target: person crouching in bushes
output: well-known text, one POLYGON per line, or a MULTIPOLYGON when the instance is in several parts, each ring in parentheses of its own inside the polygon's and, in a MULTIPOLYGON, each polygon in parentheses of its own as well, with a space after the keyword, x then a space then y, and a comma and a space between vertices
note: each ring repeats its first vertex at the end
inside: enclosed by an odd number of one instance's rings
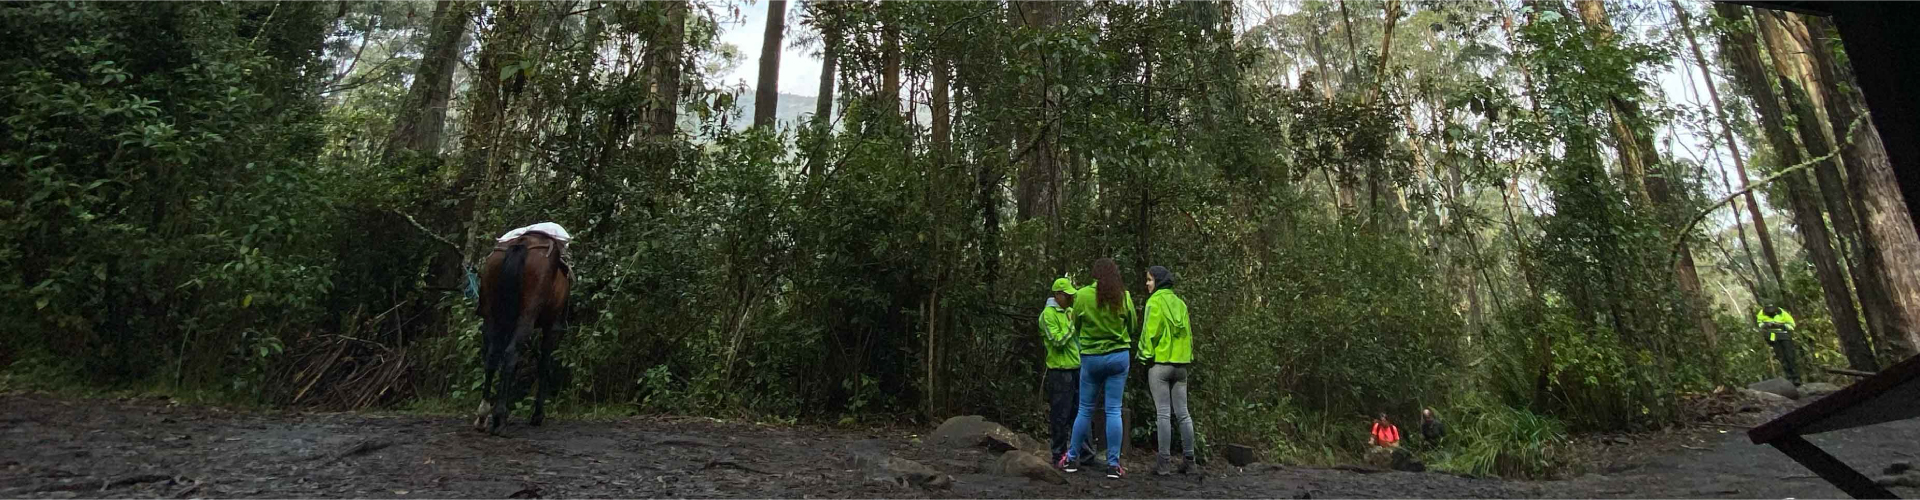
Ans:
POLYGON ((1388 418, 1385 412, 1380 412, 1372 423, 1370 431, 1371 439, 1371 445, 1367 455, 1368 462, 1373 465, 1384 466, 1391 462, 1394 452, 1398 451, 1400 438, 1399 430, 1388 418))

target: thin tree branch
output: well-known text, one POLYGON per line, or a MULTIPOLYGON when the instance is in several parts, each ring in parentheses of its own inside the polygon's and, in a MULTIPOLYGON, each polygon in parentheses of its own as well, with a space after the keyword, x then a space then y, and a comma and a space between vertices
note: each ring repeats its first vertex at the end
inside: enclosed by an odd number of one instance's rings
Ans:
MULTIPOLYGON (((382 80, 392 74, 395 67, 400 66, 400 58, 389 57, 384 59, 364 73, 357 77, 352 78, 352 80, 322 89, 321 94, 328 95, 356 88, 382 80)), ((389 50, 391 41, 383 42, 383 50, 389 50)), ((469 70, 473 69, 468 65, 469 70)))
POLYGON ((601 5, 568 12, 562 15, 563 18, 595 11, 600 10, 605 7, 605 5, 601 5))
POLYGON ((269 12, 269 14, 251 39, 248 44, 248 49, 256 46, 258 41, 269 28, 275 17, 280 6, 280 2, 276 2, 269 12))
POLYGON ((1818 163, 1826 161, 1837 155, 1844 146, 1851 144, 1859 125, 1867 115, 1863 114, 1850 124, 1846 137, 1828 154, 1787 167, 1740 190, 1723 197, 1690 219, 1676 235, 1670 247, 1670 262, 1677 262, 1680 251, 1692 229, 1707 216, 1723 206, 1729 206, 1730 201, 1770 182, 1798 172, 1818 163))
POLYGON ((336 75, 324 87, 331 88, 338 84, 352 73, 362 59, 362 54, 372 38, 372 31, 370 28, 368 32, 363 34, 361 42, 356 50, 353 60, 344 71, 336 75))
POLYGON ((396 209, 392 209, 389 211, 404 218, 414 227, 425 235, 450 247, 459 252, 464 253, 461 247, 425 227, 421 224, 412 216, 396 209))

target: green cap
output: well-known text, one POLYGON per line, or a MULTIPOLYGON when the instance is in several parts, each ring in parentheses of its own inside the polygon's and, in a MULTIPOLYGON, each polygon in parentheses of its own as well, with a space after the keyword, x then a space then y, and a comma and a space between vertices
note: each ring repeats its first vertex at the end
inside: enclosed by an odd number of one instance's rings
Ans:
POLYGON ((1057 292, 1065 292, 1072 293, 1075 289, 1069 279, 1063 277, 1055 280, 1052 286, 1052 291, 1057 292))

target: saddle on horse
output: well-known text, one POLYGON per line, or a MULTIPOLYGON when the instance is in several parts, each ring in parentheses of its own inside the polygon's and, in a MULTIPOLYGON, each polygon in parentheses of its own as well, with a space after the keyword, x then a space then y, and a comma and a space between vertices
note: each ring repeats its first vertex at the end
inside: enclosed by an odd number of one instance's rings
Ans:
POLYGON ((531 234, 543 236, 550 241, 530 243, 526 250, 530 252, 545 250, 545 255, 558 254, 561 272, 571 277, 571 266, 564 251, 571 238, 570 234, 560 225, 550 222, 544 222, 512 230, 498 238, 492 252, 502 252, 531 234))
MULTIPOLYGON (((537 243, 527 249, 530 251, 545 249, 548 255, 559 252, 559 267, 562 273, 571 278, 571 265, 565 253, 565 247, 572 237, 563 227, 551 222, 540 223, 515 229, 498 238, 492 252, 502 252, 527 235, 534 234, 544 236, 552 242, 548 244, 537 243)), ((478 269, 472 263, 466 266, 467 285, 464 292, 468 299, 477 301, 480 288, 478 269)))

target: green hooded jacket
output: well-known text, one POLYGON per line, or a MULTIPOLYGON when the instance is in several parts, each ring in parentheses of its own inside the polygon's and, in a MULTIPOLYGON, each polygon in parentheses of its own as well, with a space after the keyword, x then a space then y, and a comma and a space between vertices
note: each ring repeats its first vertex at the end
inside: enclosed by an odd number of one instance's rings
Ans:
POLYGON ((1048 304, 1042 311, 1039 317, 1040 330, 1046 350, 1046 364, 1048 369, 1078 369, 1081 364, 1080 354, 1074 331, 1073 312, 1069 309, 1063 309, 1052 299, 1048 299, 1048 304))
POLYGON ((1097 284, 1079 289, 1074 300, 1079 349, 1082 356, 1107 354, 1130 348, 1131 339, 1129 332, 1133 329, 1137 319, 1130 293, 1124 294, 1122 307, 1116 311, 1098 304, 1097 284))
POLYGON ((1193 359, 1191 326, 1186 303, 1170 289, 1156 289, 1147 302, 1139 355, 1142 360, 1164 363, 1182 364, 1191 363, 1193 359))

